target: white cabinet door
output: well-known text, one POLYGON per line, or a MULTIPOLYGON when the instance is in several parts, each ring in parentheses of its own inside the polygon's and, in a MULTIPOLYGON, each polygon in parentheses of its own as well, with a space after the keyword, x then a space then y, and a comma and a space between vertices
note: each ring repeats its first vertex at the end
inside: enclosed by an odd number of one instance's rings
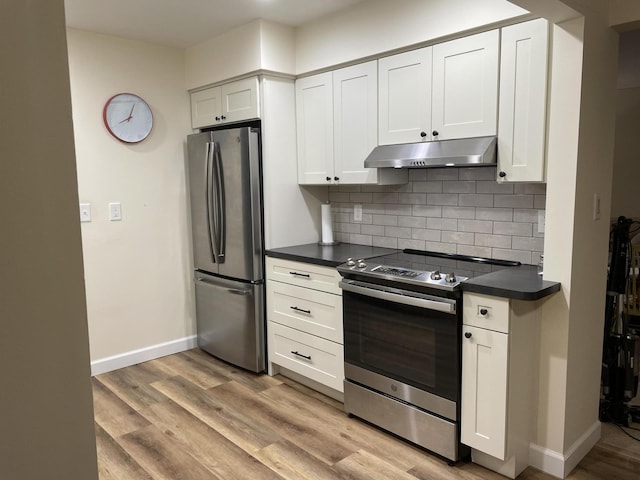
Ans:
POLYGON ((436 139, 444 139, 496 135, 497 129, 498 63, 499 57, 499 34, 498 29, 458 39, 433 46, 433 85, 432 108, 432 130, 438 133, 436 139))
POLYGON ((191 108, 192 128, 196 129, 202 127, 214 125, 220 122, 222 114, 221 87, 215 87, 195 92, 191 94, 191 108))
POLYGON ((332 184, 334 175, 333 168, 334 146, 333 127, 333 89, 332 72, 301 78, 296 81, 296 110, 298 165, 298 184, 332 184))
POLYGON ((506 452, 507 387, 508 363, 508 334, 480 328, 463 325, 462 358, 461 432, 462 443, 504 461, 506 452))
POLYGON ((539 19, 502 28, 498 139, 498 181, 516 181, 539 182, 544 181, 547 69, 548 35, 548 22, 544 19, 539 19))
POLYGON ((337 183, 377 183, 377 169, 364 168, 364 160, 377 144, 377 96, 378 92, 377 83, 377 61, 372 61, 333 71, 334 115, 334 174, 337 183))
POLYGON ((259 118, 259 95, 258 80, 256 76, 249 78, 225 84, 221 86, 221 92, 223 115, 222 120, 226 122, 234 122, 251 119, 259 118))
POLYGON ((379 145, 417 142, 431 139, 431 89, 432 67, 432 46, 382 58, 378 60, 379 104, 379 139, 379 145), (424 132, 425 136, 420 135, 424 132))

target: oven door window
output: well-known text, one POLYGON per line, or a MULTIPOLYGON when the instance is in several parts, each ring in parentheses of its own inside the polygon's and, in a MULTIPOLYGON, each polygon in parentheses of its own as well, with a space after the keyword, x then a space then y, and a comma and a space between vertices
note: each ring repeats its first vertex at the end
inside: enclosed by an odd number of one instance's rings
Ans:
POLYGON ((386 376, 432 393, 456 401, 458 396, 459 370, 458 323, 456 315, 377 299, 349 292, 343 292, 345 360, 349 363, 386 376))

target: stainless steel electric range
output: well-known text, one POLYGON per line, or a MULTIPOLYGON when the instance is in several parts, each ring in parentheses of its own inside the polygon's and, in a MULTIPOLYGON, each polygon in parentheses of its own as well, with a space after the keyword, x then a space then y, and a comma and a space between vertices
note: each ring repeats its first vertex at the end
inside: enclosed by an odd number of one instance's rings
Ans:
POLYGON ((469 277, 520 264, 516 262, 412 250, 405 251, 366 260, 352 259, 337 268, 342 276, 345 367, 344 395, 346 412, 369 422, 438 454, 453 462, 468 455, 468 448, 460 444, 460 404, 462 297, 460 284, 469 277))

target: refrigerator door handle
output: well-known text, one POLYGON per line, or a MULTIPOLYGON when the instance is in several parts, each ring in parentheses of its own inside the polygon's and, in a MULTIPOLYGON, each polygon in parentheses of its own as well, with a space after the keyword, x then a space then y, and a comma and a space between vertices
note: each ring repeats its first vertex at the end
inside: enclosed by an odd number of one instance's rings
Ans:
POLYGON ((217 232, 218 236, 217 240, 218 254, 218 263, 224 263, 226 246, 226 199, 224 185, 224 174, 222 164, 220 148, 216 142, 213 142, 214 147, 215 167, 217 218, 217 232))
POLYGON ((206 142, 206 149, 205 170, 206 188, 205 194, 206 198, 207 223, 209 236, 209 243, 214 263, 219 263, 217 238, 216 231, 216 215, 214 203, 213 187, 214 179, 214 170, 213 159, 215 147, 215 142, 206 142))

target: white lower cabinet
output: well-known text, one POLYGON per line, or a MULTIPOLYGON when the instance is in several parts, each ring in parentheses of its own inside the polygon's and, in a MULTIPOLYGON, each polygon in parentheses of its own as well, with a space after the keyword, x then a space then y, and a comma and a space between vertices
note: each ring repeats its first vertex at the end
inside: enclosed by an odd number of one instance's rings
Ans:
POLYGON ((335 398, 342 400, 344 372, 342 305, 342 296, 338 283, 341 278, 335 268, 282 259, 266 257, 267 299, 267 332, 269 373, 296 374, 294 378, 335 398))
POLYGON ((462 349, 461 442, 472 447, 472 461, 513 479, 529 465, 529 445, 533 440, 534 424, 537 405, 540 315, 539 302, 514 300, 471 293, 464 293, 463 306, 462 349))

